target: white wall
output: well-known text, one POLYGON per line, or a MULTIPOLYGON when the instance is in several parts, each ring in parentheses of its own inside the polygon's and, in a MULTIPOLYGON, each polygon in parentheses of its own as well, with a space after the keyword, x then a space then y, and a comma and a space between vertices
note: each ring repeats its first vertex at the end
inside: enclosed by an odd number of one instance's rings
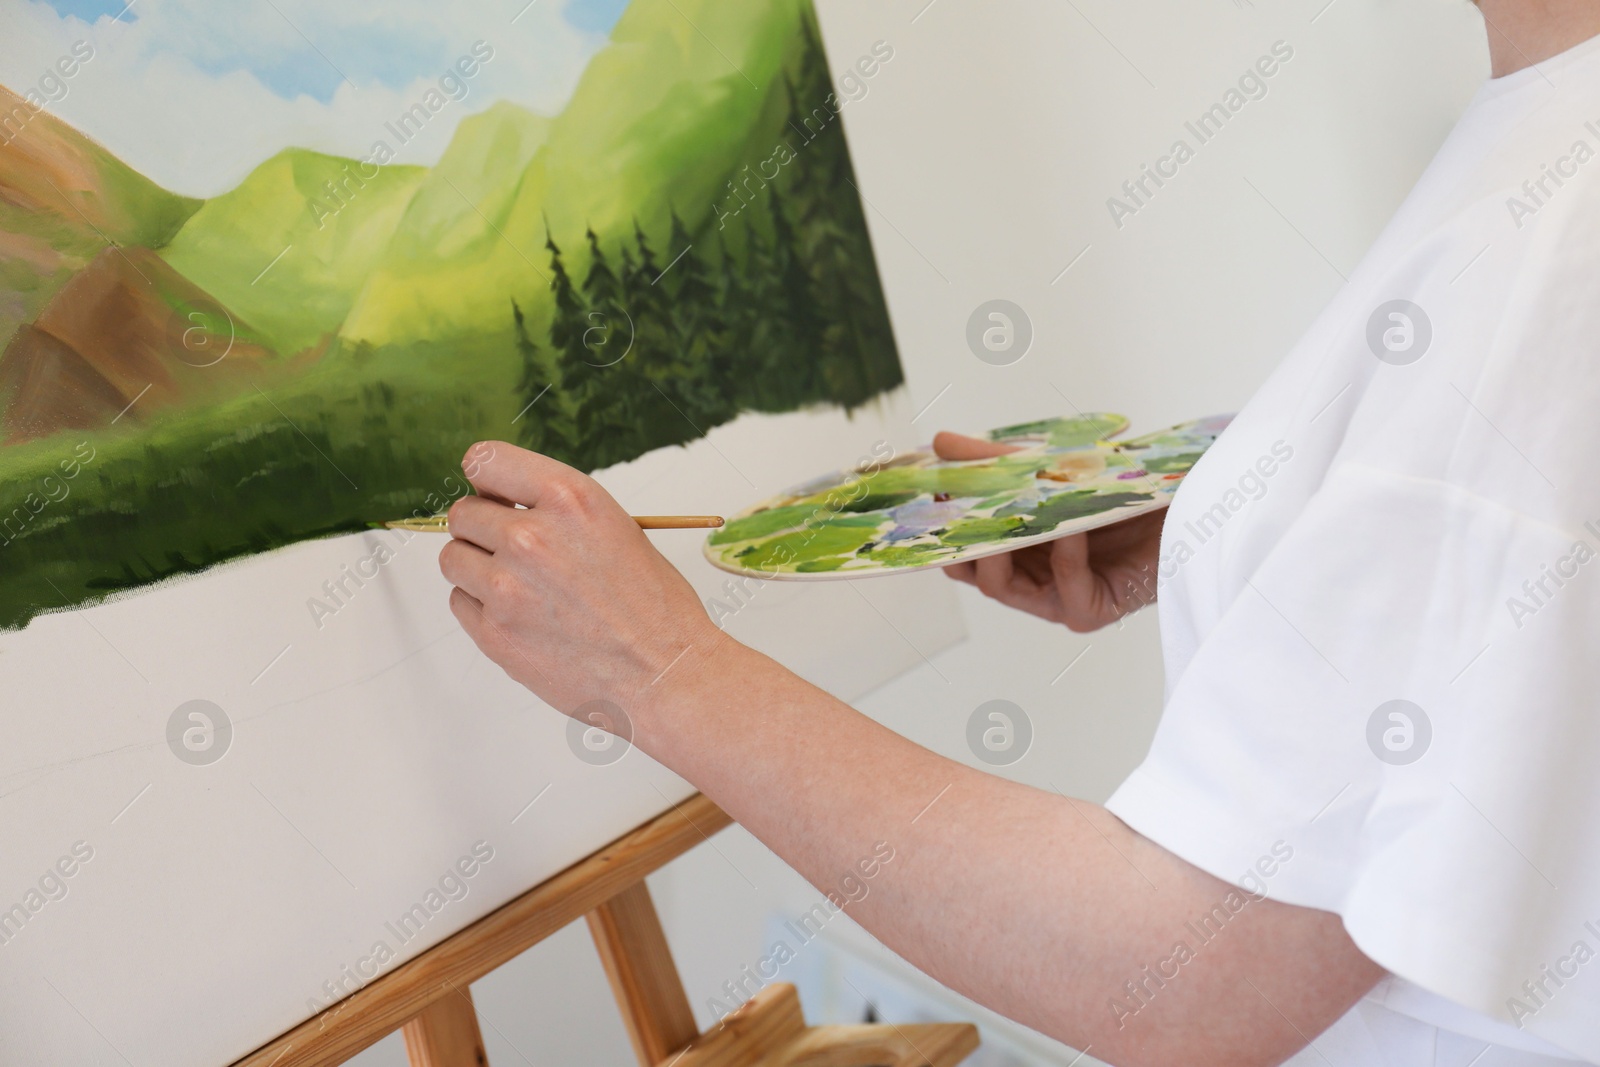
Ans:
MULTIPOLYGON (((844 112, 897 333, 925 436, 942 427, 973 429, 1080 409, 1122 411, 1146 429, 1240 406, 1354 267, 1488 70, 1480 17, 1461 0, 1088 0, 817 0, 836 74, 884 40, 895 52, 844 112), (1105 204, 1280 39, 1295 53, 1254 100, 1120 231, 1105 204), (1007 368, 980 363, 965 346, 966 318, 979 303, 1000 296, 1024 307, 1036 328, 1031 352, 1007 368)), ((1036 733, 1032 751, 1004 774, 1101 801, 1139 760, 1160 712, 1161 679, 1154 617, 1084 639, 996 608, 962 587, 971 639, 863 700, 864 711, 930 748, 971 761, 963 736, 968 715, 985 699, 1007 698, 1029 713, 1036 733)), ((706 997, 763 953, 763 925, 774 912, 793 915, 813 905, 818 895, 754 840, 734 828, 651 880, 686 981, 704 1023, 706 997)), ((492 1063, 628 1063, 630 1055, 584 930, 576 927, 476 986, 492 1063)), ((395 1038, 362 1058, 368 1066, 405 1062, 395 1038)), ((1069 1063, 1073 1055, 1058 1048, 1043 1061, 1069 1063)))

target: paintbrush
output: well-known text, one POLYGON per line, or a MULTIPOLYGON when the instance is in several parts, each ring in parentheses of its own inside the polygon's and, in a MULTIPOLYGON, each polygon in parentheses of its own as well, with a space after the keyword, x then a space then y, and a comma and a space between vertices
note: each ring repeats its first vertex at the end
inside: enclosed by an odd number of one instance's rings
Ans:
MULTIPOLYGON (((724 526, 724 519, 719 516, 695 515, 640 515, 632 517, 640 528, 647 530, 682 529, 714 529, 724 526)), ((401 529, 415 532, 449 533, 448 516, 443 514, 429 516, 372 523, 373 528, 401 529)))

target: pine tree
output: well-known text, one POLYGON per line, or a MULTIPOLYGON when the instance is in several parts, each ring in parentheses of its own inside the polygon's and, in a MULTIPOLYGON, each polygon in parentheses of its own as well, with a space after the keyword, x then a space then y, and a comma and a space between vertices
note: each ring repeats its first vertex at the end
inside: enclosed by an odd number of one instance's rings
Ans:
MULTIPOLYGON (((589 386, 579 401, 578 427, 596 450, 596 465, 602 467, 637 456, 651 447, 641 434, 637 413, 642 400, 642 389, 650 388, 635 368, 633 326, 624 291, 624 281, 611 269, 597 236, 591 227, 586 233, 591 255, 590 268, 583 284, 589 308, 586 340, 589 386)), ((624 272, 631 262, 624 255, 624 272)))
POLYGON ((815 297, 805 249, 796 230, 789 220, 784 200, 775 186, 768 190, 767 199, 773 232, 771 276, 776 288, 773 314, 778 334, 771 339, 770 356, 777 363, 771 369, 790 385, 786 391, 790 406, 829 399, 822 365, 829 309, 823 308, 815 297))
POLYGON ((571 454, 574 442, 570 433, 572 427, 561 425, 559 414, 562 389, 556 369, 528 333, 524 314, 514 298, 512 302, 517 348, 522 360, 522 369, 517 391, 524 405, 516 420, 516 437, 525 447, 547 454, 571 454), (536 404, 542 401, 548 402, 542 411, 536 410, 536 404), (544 418, 545 413, 556 412, 556 417, 544 418))
POLYGON ((554 296, 549 335, 554 354, 555 379, 561 384, 558 411, 545 411, 546 420, 559 420, 559 429, 569 434, 570 454, 556 457, 583 469, 593 469, 593 440, 586 434, 579 433, 576 423, 576 413, 590 384, 588 373, 592 368, 588 365, 584 336, 589 326, 586 316, 587 308, 566 270, 560 248, 549 231, 547 219, 547 247, 551 256, 550 288, 554 296))
MULTIPOLYGON (((604 312, 620 307, 622 296, 621 282, 608 263, 598 237, 592 227, 588 227, 585 234, 590 250, 590 266, 584 282, 584 292, 591 308, 604 312)), ((596 353, 599 362, 608 363, 611 357, 596 353)))
POLYGON ((653 380, 661 381, 670 378, 673 368, 673 350, 671 302, 648 237, 636 218, 634 224, 634 237, 638 258, 626 291, 627 303, 636 320, 636 333, 640 340, 640 365, 653 380))
POLYGON ((707 427, 691 418, 676 393, 680 379, 671 298, 648 237, 635 218, 634 241, 637 259, 627 259, 634 267, 623 276, 624 299, 633 317, 636 359, 635 370, 643 380, 636 417, 640 435, 653 447, 681 443, 702 435, 707 427))
POLYGON ((725 392, 734 411, 757 406, 759 379, 756 360, 760 314, 752 305, 749 283, 750 262, 754 257, 754 237, 747 235, 745 242, 745 263, 741 264, 728 244, 726 230, 719 230, 718 237, 720 270, 716 274, 715 297, 718 315, 724 327, 724 340, 716 361, 717 373, 725 383, 725 392))
MULTIPOLYGON (((777 412, 791 410, 803 401, 789 371, 794 356, 795 339, 787 320, 783 286, 772 241, 762 231, 767 216, 751 213, 745 214, 745 260, 742 283, 736 288, 740 304, 724 312, 725 318, 738 324, 739 335, 745 348, 742 405, 758 411, 777 412)), ((771 209, 764 199, 761 206, 771 209)))
POLYGON ((727 328, 717 307, 716 291, 708 278, 704 262, 677 211, 671 211, 670 249, 674 249, 672 318, 678 386, 676 393, 689 416, 703 426, 723 422, 736 411, 729 372, 727 328))

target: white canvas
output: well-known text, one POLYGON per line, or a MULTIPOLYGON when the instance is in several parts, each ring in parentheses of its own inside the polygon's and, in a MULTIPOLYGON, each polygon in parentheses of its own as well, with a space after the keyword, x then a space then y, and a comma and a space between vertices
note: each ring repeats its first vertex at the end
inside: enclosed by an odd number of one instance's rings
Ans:
MULTIPOLYGON (((0 909, 19 903, 78 841, 94 853, 0 948, 0 1063, 225 1064, 327 1006, 332 992, 349 992, 690 794, 692 788, 634 749, 609 766, 588 765, 569 747, 567 719, 544 706, 478 653, 445 607, 448 588, 436 569, 439 535, 418 535, 319 628, 305 602, 387 532, 312 542, 87 610, 50 615, 0 639, 0 691, 5 692, 7 742, 0 756, 0 909), (182 703, 212 700, 233 724, 227 754, 208 766, 182 762, 166 739, 167 722, 182 703), (481 841, 494 855, 405 943, 393 924, 481 841)), ((961 639, 953 598, 940 576, 914 576, 860 590, 850 587, 751 586, 726 628, 848 700, 961 639)), ((818 413, 741 419, 686 449, 666 449, 604 473, 602 481, 636 512, 657 512, 667 500, 706 511, 788 483, 813 466, 846 463, 879 440, 906 441, 905 407, 898 397, 879 414, 818 413)), ((652 533, 706 598, 734 605, 722 575, 700 559, 698 531, 652 533)))

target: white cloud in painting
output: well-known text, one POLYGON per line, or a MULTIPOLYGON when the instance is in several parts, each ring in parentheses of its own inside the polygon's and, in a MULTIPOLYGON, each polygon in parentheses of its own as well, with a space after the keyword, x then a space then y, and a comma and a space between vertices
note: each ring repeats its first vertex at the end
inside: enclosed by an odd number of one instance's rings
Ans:
POLYGON ((123 4, 96 0, 10 0, 0 47, 0 85, 25 93, 79 40, 95 49, 51 109, 156 182, 181 193, 208 197, 230 189, 259 163, 287 145, 364 158, 378 139, 386 140, 401 162, 434 163, 462 118, 504 98, 548 115, 560 111, 621 4, 614 0, 362 0, 281 0, 244 6, 207 0, 138 0, 118 19, 123 4), (428 123, 421 135, 402 144, 384 127, 438 86, 440 77, 479 40, 493 49, 493 58, 428 123))

